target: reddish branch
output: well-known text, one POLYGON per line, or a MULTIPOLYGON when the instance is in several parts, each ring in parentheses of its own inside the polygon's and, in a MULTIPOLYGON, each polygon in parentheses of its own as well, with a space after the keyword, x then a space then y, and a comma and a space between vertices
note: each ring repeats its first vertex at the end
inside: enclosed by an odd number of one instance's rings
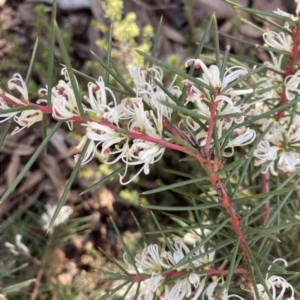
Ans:
MULTIPOLYGON (((261 174, 262 184, 262 192, 263 194, 269 192, 269 186, 268 177, 268 173, 263 173, 261 174)), ((266 225, 269 220, 270 216, 270 202, 269 200, 264 203, 264 210, 263 225, 266 225)))
MULTIPOLYGON (((217 108, 218 102, 216 101, 212 101, 212 102, 210 105, 210 117, 211 119, 208 127, 208 131, 206 140, 205 151, 208 152, 210 147, 213 133, 214 127, 215 129, 216 119, 217 108)), ((214 100, 217 96, 215 92, 214 98, 214 100)))
MULTIPOLYGON (((185 153, 191 155, 192 151, 182 146, 177 145, 162 139, 155 138, 144 134, 132 131, 125 129, 119 128, 111 123, 104 121, 96 121, 92 119, 82 119, 81 117, 77 116, 73 116, 72 118, 68 119, 65 120, 68 121, 75 121, 79 123, 86 124, 89 122, 94 122, 99 124, 104 125, 125 135, 126 135, 131 138, 142 139, 146 141, 149 141, 162 146, 168 148, 185 153)), ((36 105, 37 109, 47 114, 52 114, 52 108, 47 106, 44 106, 36 105)))
POLYGON ((249 254, 246 246, 247 244, 247 239, 245 234, 241 227, 240 228, 241 223, 237 215, 229 197, 227 193, 226 187, 224 181, 220 177, 217 172, 221 168, 222 164, 222 160, 215 155, 213 164, 210 157, 209 150, 211 143, 213 132, 216 125, 216 118, 218 101, 214 101, 217 96, 217 90, 214 94, 213 100, 210 105, 210 122, 208 126, 208 131, 205 148, 200 150, 198 154, 192 156, 196 157, 203 168, 206 172, 212 185, 215 189, 218 195, 218 198, 229 218, 230 218, 232 227, 237 236, 239 236, 240 240, 240 247, 243 253, 244 260, 249 260, 249 254))
MULTIPOLYGON (((181 271, 173 270, 169 272, 168 272, 163 275, 163 277, 171 279, 175 279, 180 277, 188 273, 188 271, 181 271)), ((218 275, 225 276, 229 274, 229 270, 216 269, 210 268, 212 269, 208 269, 205 273, 207 276, 213 276, 218 275)), ((135 274, 130 276, 131 280, 135 282, 141 282, 146 280, 150 278, 151 276, 152 275, 139 274, 135 274)), ((236 268, 233 272, 233 274, 249 274, 249 273, 246 269, 242 268, 236 268)))
POLYGON ((37 298, 39 289, 41 284, 41 280, 44 272, 44 269, 42 268, 40 269, 39 270, 35 281, 35 285, 33 290, 31 294, 30 300, 35 300, 37 298))
POLYGON ((220 177, 217 173, 218 170, 214 169, 214 165, 211 161, 209 155, 204 155, 199 153, 196 157, 200 163, 203 168, 207 171, 207 174, 212 185, 215 189, 218 195, 219 202, 221 203, 223 208, 231 220, 231 224, 234 231, 240 238, 240 247, 243 253, 244 259, 247 260, 249 259, 249 254, 246 246, 247 244, 247 239, 245 234, 241 227, 240 228, 241 223, 231 203, 231 201, 227 193, 225 183, 220 177))
MULTIPOLYGON (((300 37, 300 24, 298 24, 295 31, 293 35, 293 48, 292 46, 291 54, 288 66, 287 66, 285 74, 285 78, 295 73, 297 69, 297 64, 299 56, 298 41, 299 43, 300 37)), ((281 93, 281 99, 279 105, 280 106, 281 106, 287 103, 286 92, 284 87, 281 93)), ((276 116, 276 120, 279 121, 283 115, 283 111, 279 111, 276 116)))

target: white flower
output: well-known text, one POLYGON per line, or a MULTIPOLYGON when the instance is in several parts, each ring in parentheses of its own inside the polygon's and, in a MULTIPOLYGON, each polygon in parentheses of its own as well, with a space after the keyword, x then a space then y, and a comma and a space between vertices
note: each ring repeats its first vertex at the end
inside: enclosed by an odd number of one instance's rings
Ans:
MULTIPOLYGON (((143 249, 142 253, 136 255, 135 260, 137 267, 141 273, 151 274, 151 277, 142 281, 146 286, 139 295, 138 299, 152 299, 153 295, 160 294, 160 298, 163 300, 178 300, 192 297, 193 296, 191 300, 197 300, 204 288, 206 280, 206 277, 201 280, 201 275, 189 271, 191 268, 191 263, 196 268, 211 261, 214 255, 214 251, 205 256, 201 255, 205 252, 203 246, 191 255, 189 247, 180 239, 174 243, 172 251, 163 251, 160 253, 158 245, 152 244, 143 249), (175 269, 177 270, 179 275, 175 275, 175 280, 172 286, 165 284, 165 280, 168 276, 167 269, 175 273, 174 266, 187 256, 188 254, 190 257, 189 262, 183 266, 175 269), (186 271, 186 276, 181 276, 185 273, 186 271)), ((124 260, 131 268, 131 264, 127 262, 126 254, 124 254, 124 260)), ((194 249, 196 246, 194 243, 194 249)))
MULTIPOLYGON (((14 74, 12 79, 8 80, 8 88, 11 90, 17 90, 21 95, 20 99, 10 94, 0 90, 0 110, 10 109, 15 106, 23 107, 31 105, 28 99, 28 91, 27 86, 25 82, 20 74, 14 74)), ((14 116, 14 121, 21 127, 17 127, 11 134, 15 134, 22 130, 31 126, 35 123, 42 120, 43 113, 38 110, 31 109, 29 110, 25 110, 18 112, 13 112, 7 113, 0 115, 0 118, 4 118, 0 123, 6 121, 14 116)))
POLYGON ((13 77, 8 82, 8 89, 11 90, 17 90, 21 95, 22 96, 21 99, 19 99, 7 93, 5 93, 6 95, 9 99, 17 104, 27 104, 29 100, 28 94, 28 90, 27 86, 25 82, 20 74, 17 73, 13 75, 13 77))
POLYGON ((116 110, 113 108, 117 106, 115 97, 112 91, 107 87, 105 87, 104 82, 102 77, 99 77, 97 82, 95 83, 91 83, 93 82, 88 83, 88 97, 85 97, 85 100, 90 104, 91 108, 92 109, 85 108, 85 111, 90 111, 96 114, 96 115, 100 120, 104 118, 108 119, 111 122, 118 123, 118 114, 116 114, 116 110), (107 104, 106 90, 108 92, 109 92, 113 99, 113 103, 109 104, 107 104), (115 106, 111 107, 109 107, 113 104, 115 106))
POLYGON ((198 287, 200 280, 201 276, 200 278, 200 275, 193 273, 191 274, 190 274, 188 278, 189 278, 189 282, 195 286, 193 287, 198 287))
MULTIPOLYGON (((203 293, 202 298, 203 300, 205 299, 204 296, 207 296, 207 299, 210 300, 216 300, 215 293, 216 295, 215 290, 219 283, 220 282, 218 282, 220 278, 218 278, 218 279, 210 283, 203 293)), ((230 298, 234 297, 240 299, 240 300, 244 300, 245 299, 240 296, 235 294, 229 295, 228 294, 228 290, 226 289, 224 289, 221 295, 220 294, 218 299, 227 300, 230 298)), ((223 277, 221 285, 225 284, 224 283, 223 277)))
MULTIPOLYGON (((145 174, 149 174, 149 166, 159 160, 162 156, 164 154, 165 148, 154 143, 138 139, 133 140, 133 145, 129 147, 128 137, 116 132, 116 130, 95 122, 88 122, 83 126, 87 127, 86 137, 84 137, 78 147, 81 148, 88 137, 92 142, 88 148, 85 156, 83 160, 83 163, 90 161, 96 152, 97 146, 101 144, 102 146, 101 154, 106 164, 113 164, 121 158, 126 165, 126 169, 124 174, 120 176, 120 182, 123 184, 127 184, 136 178, 143 170, 145 174), (128 165, 143 165, 139 171, 127 182, 122 182, 127 172, 128 165), (112 161, 108 161, 110 155, 117 155, 112 161), (116 151, 109 148, 115 146, 116 151), (120 143, 124 141, 122 145, 120 143)), ((139 121, 132 123, 129 122, 129 126, 133 129, 141 126, 147 134, 153 137, 160 138, 160 135, 156 131, 156 130, 147 118, 142 123, 142 116, 139 121)), ((143 114, 137 106, 135 115, 138 117, 140 113, 143 114)), ((77 155, 75 159, 79 159, 77 155)), ((157 119, 155 122, 159 122, 157 119)))
POLYGON ((284 54, 272 53, 274 52, 269 51, 270 55, 272 59, 272 63, 270 62, 266 62, 264 63, 267 67, 271 69, 272 70, 267 70, 266 76, 270 79, 271 79, 272 83, 275 84, 279 82, 283 82, 283 76, 284 72, 281 67, 284 56, 284 54))
MULTIPOLYGON (((127 137, 116 132, 116 130, 112 129, 107 126, 93 122, 89 122, 84 126, 87 126, 86 134, 87 138, 88 138, 92 141, 98 142, 98 144, 93 146, 97 147, 100 143, 102 146, 101 154, 105 162, 110 164, 114 163, 120 159, 124 154, 124 150, 126 147, 126 142, 122 148, 114 152, 110 150, 111 146, 115 145, 119 146, 119 143, 127 138, 127 137), (118 152, 119 156, 112 161, 108 162, 108 159, 111 154, 117 154, 118 152)), ((95 149, 89 153, 95 154, 95 149)))
POLYGON ((274 163, 277 158, 277 153, 279 149, 278 147, 270 145, 269 141, 265 140, 262 140, 254 151, 255 162, 254 165, 257 166, 264 164, 267 164, 264 169, 263 173, 266 173, 269 169, 273 175, 276 176, 278 175, 274 168, 274 163))
POLYGON ((31 126, 35 123, 41 121, 42 121, 43 115, 43 114, 41 111, 37 110, 25 110, 20 112, 20 115, 15 115, 14 119, 16 123, 17 123, 22 127, 18 127, 18 125, 12 133, 12 135, 17 133, 25 128, 27 128, 31 126))
POLYGON ((10 251, 12 254, 16 255, 16 256, 20 254, 20 250, 21 251, 27 254, 30 254, 30 252, 27 246, 21 242, 22 236, 21 234, 17 234, 15 237, 15 245, 11 243, 7 242, 4 243, 5 247, 7 247, 10 251))
POLYGON ((142 168, 138 171, 138 174, 144 171, 145 174, 149 174, 150 171, 149 166, 160 160, 164 153, 165 150, 166 149, 154 143, 146 141, 140 140, 134 140, 134 142, 131 149, 136 154, 131 157, 136 159, 136 161, 128 161, 128 157, 123 157, 122 160, 127 164, 132 165, 136 165, 143 164, 142 168))
POLYGON ((285 79, 285 88, 286 86, 285 92, 287 100, 294 100, 299 95, 300 91, 299 85, 300 83, 300 70, 298 70, 295 74, 288 76, 285 79))
POLYGON ((186 278, 182 280, 178 280, 174 286, 172 287, 167 296, 167 299, 170 300, 181 300, 185 298, 186 297, 190 297, 191 293, 191 286, 189 281, 188 278, 186 278))
POLYGON ((136 86, 137 92, 139 91, 139 88, 144 88, 146 83, 147 72, 143 70, 140 69, 140 67, 136 66, 132 68, 129 71, 134 80, 134 82, 136 86))
MULTIPOLYGON (((179 240, 174 243, 173 251, 172 252, 168 251, 163 252, 161 256, 162 260, 162 265, 166 268, 171 268, 182 260, 190 251, 189 249, 183 241, 184 240, 179 240)), ((180 271, 181 270, 190 267, 188 266, 190 265, 186 264, 176 268, 176 270, 180 271)))
POLYGON ((234 139, 229 141, 225 148, 225 149, 230 148, 231 148, 231 152, 224 152, 224 156, 232 156, 234 153, 234 149, 232 148, 239 146, 244 146, 249 144, 253 142, 256 136, 256 132, 252 129, 247 128, 247 130, 243 133, 239 135, 235 138, 234 139))
POLYGON ((240 90, 234 90, 232 87, 234 81, 240 78, 249 72, 244 68, 239 66, 233 66, 226 70, 222 79, 220 77, 220 70, 216 65, 212 65, 208 68, 201 59, 191 59, 186 62, 185 66, 187 67, 191 61, 194 62, 195 68, 202 68, 203 72, 202 79, 200 77, 199 80, 215 89, 220 89, 220 92, 232 96, 242 95, 246 94, 254 92, 251 88, 248 88, 240 90), (229 87, 227 86, 232 85, 229 87))
POLYGON ((58 226, 61 224, 65 223, 73 212, 73 208, 67 205, 61 207, 61 208, 53 224, 53 227, 49 228, 50 222, 52 218, 57 207, 57 205, 52 205, 48 203, 44 206, 46 206, 46 212, 42 214, 42 215, 40 219, 40 223, 42 227, 45 231, 49 229, 49 232, 51 233, 53 232, 53 228, 58 226))
POLYGON ((282 16, 289 18, 293 21, 297 21, 298 19, 298 17, 296 17, 293 15, 283 11, 278 8, 277 9, 276 11, 273 11, 274 13, 279 15, 282 16))
MULTIPOLYGON (((274 82, 274 78, 279 76, 274 76, 270 78, 268 77, 260 77, 258 80, 258 87, 257 87, 255 95, 255 96, 259 99, 252 104, 255 104, 255 108, 253 112, 251 113, 254 115, 258 115, 264 112, 268 109, 267 108, 262 101, 266 99, 275 98, 279 98, 279 96, 278 89, 274 89, 274 85, 278 83, 274 82)), ((272 73, 274 72, 269 72, 272 73)))
MULTIPOLYGON (((62 80, 58 82, 57 86, 52 88, 52 92, 51 99, 53 109, 52 110, 52 116, 56 119, 62 120, 69 119, 75 116, 79 116, 79 111, 76 100, 75 93, 70 81, 68 72, 66 68, 62 68, 61 74, 64 75, 66 81, 62 80)), ((70 130, 74 129, 73 128, 73 121, 68 121, 67 123, 70 130)), ((79 86, 75 77, 77 87, 79 86)))
MULTIPOLYGON (((176 241, 173 248, 173 252, 168 251, 164 251, 161 255, 161 263, 163 267, 169 269, 176 265, 178 263, 185 257, 190 253, 190 251, 189 247, 185 244, 183 240, 179 239, 181 240, 176 241)), ((215 252, 211 251, 208 255, 203 256, 202 254, 205 253, 205 248, 201 247, 190 256, 191 258, 191 262, 190 262, 195 268, 199 267, 204 264, 206 264, 213 260, 215 252), (198 256, 202 256, 198 258, 197 259, 198 256)), ((180 266, 175 269, 179 271, 183 269, 187 269, 190 267, 188 262, 187 264, 180 266)), ((197 247, 196 246, 196 243, 194 243, 193 248, 197 247)))
POLYGON ((164 277, 160 275, 152 275, 150 278, 145 281, 146 286, 150 292, 155 293, 161 284, 164 279, 164 277))
POLYGON ((293 45, 293 41, 292 36, 283 32, 279 32, 279 33, 272 31, 268 31, 263 34, 263 38, 264 40, 266 45, 272 48, 279 50, 284 50, 288 52, 291 52, 293 45))
POLYGON ((279 169, 285 172, 293 172, 300 167, 300 156, 298 153, 290 151, 283 151, 279 154, 278 169, 279 169))
MULTIPOLYGON (((85 164, 92 160, 95 155, 95 154, 97 151, 97 144, 92 140, 90 140, 90 143, 86 151, 83 159, 81 165, 85 164)), ((83 136, 80 142, 75 148, 81 150, 83 150, 82 149, 87 141, 88 141, 88 137, 87 136, 83 136)), ((76 163, 78 160, 80 155, 78 154, 77 153, 74 157, 76 163)))
MULTIPOLYGON (((283 297, 287 289, 290 289, 292 294, 291 297, 284 299, 290 300, 294 300, 294 290, 292 286, 283 278, 279 276, 273 275, 269 278, 267 273, 265 278, 265 282, 272 296, 272 298, 270 299, 262 284, 257 284, 257 288, 261 300, 281 300, 283 297), (281 290, 279 294, 277 293, 278 289, 281 290)), ((283 261, 285 265, 286 266, 287 266, 287 262, 283 259, 280 258, 273 261, 273 263, 274 263, 278 261, 283 261)), ((253 295, 255 296, 254 288, 252 287, 251 287, 253 295)), ((271 266, 267 269, 270 270, 271 266)))
MULTIPOLYGON (((11 107, 7 105, 6 101, 4 100, 5 96, 5 95, 4 91, 0 90, 0 110, 6 110, 11 108, 11 107)), ((0 118, 4 118, 1 120, 0 119, 0 123, 4 122, 17 115, 20 112, 7 112, 9 113, 1 114, 0 113, 0 118)))
POLYGON ((204 278, 197 287, 196 291, 192 299, 190 300, 199 300, 199 297, 202 292, 203 292, 206 280, 206 278, 204 278))
MULTIPOLYGON (((142 253, 135 256, 135 260, 138 265, 144 272, 147 271, 151 271, 160 272, 162 269, 161 260, 159 252, 158 245, 156 244, 152 244, 143 249, 142 253)), ((124 256, 124 260, 126 261, 125 258, 124 256)))
POLYGON ((264 132, 271 123, 273 123, 272 127, 269 130, 265 136, 265 139, 272 143, 272 144, 280 146, 281 143, 286 132, 286 130, 283 124, 278 121, 271 120, 267 119, 262 119, 261 121, 260 119, 261 126, 261 130, 264 132))

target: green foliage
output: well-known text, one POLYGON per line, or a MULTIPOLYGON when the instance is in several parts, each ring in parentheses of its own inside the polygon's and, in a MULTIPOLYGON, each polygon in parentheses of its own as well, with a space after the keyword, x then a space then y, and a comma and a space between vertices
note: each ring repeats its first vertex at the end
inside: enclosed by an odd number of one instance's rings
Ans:
MULTIPOLYGON (((105 1, 105 16, 113 25, 109 33, 103 23, 97 25, 100 31, 111 38, 98 43, 109 51, 105 62, 95 55, 95 59, 107 72, 105 78, 93 79, 72 69, 64 39, 56 23, 52 24, 66 68, 64 72, 65 78, 49 92, 47 105, 34 105, 24 98, 26 82, 19 78, 19 90, 23 97, 22 101, 3 90, 0 115, 20 118, 19 126, 28 127, 36 121, 36 113, 50 114, 60 121, 49 131, 1 199, 4 204, 30 170, 63 122, 67 122, 71 131, 73 122, 80 122, 87 130, 80 143, 82 148, 59 200, 48 219, 49 234, 45 236, 38 220, 43 210, 36 200, 34 209, 17 218, 6 218, 0 232, 1 240, 7 241, 3 271, 0 275, 0 287, 9 295, 21 297, 20 289, 28 297, 33 289, 32 278, 39 280, 41 297, 55 296, 60 299, 112 299, 184 299, 227 298, 276 300, 284 298, 294 299, 294 294, 299 296, 299 227, 300 223, 298 198, 300 163, 299 147, 300 139, 299 95, 300 77, 298 73, 298 44, 293 44, 292 35, 298 42, 300 34, 300 24, 297 32, 277 26, 285 35, 281 46, 274 42, 277 33, 270 34, 263 49, 285 56, 256 68, 231 56, 228 48, 224 52, 220 49, 217 22, 214 16, 208 20, 187 74, 174 57, 169 58, 172 64, 159 61, 153 53, 149 54, 149 44, 152 28, 144 27, 145 43, 139 50, 136 39, 140 33, 133 14, 122 17, 123 6, 121 0, 105 1), (99 270, 99 281, 91 273, 77 276, 68 288, 55 280, 55 252, 64 247, 74 238, 90 233, 90 217, 73 217, 51 233, 64 207, 68 194, 78 175, 85 178, 91 174, 91 168, 82 169, 81 165, 93 158, 98 150, 101 146, 101 161, 99 181, 82 191, 83 195, 119 176, 122 184, 130 183, 127 188, 115 187, 114 192, 129 203, 130 210, 138 209, 130 215, 123 205, 119 216, 112 208, 96 219, 98 233, 109 235, 115 232, 114 245, 108 244, 107 251, 90 249, 80 262, 89 270, 99 270), (204 62, 202 53, 208 36, 212 31, 214 46, 214 64, 204 62), (133 49, 141 56, 141 65, 149 64, 149 70, 132 69, 134 85, 128 79, 127 67, 137 63, 133 49), (118 84, 117 92, 124 96, 121 104, 117 102, 108 86, 110 77, 118 84), (78 78, 89 79, 88 96, 82 97, 77 84, 78 78), (164 84, 163 71, 173 75, 180 86, 164 84), (196 68, 203 70, 199 78, 191 75, 196 68), (22 234, 22 244, 17 245, 17 234, 22 234), (155 162, 157 170, 154 176, 150 169, 155 162), (161 164, 156 163, 163 155, 165 159, 161 164), (106 225, 105 231, 101 226, 105 219, 106 225), (135 234, 129 233, 133 228, 138 230, 135 234), (79 284, 84 278, 89 284, 79 284), (276 150, 276 157, 268 155, 276 150), (28 110, 35 112, 26 116, 28 110), (145 175, 137 177, 143 170, 145 175), (289 140, 295 134, 295 140, 289 140)), ((55 43, 53 38, 50 53, 42 52, 51 66, 55 43)), ((261 17, 260 12, 242 8, 255 16, 261 17)), ((296 26, 290 16, 279 16, 296 26)), ((63 274, 69 271, 68 266, 60 266, 63 274)), ((47 72, 48 84, 52 86, 51 77, 47 72)), ((28 77, 34 69, 29 66, 28 77)), ((4 135, 10 130, 7 125, 4 135)))

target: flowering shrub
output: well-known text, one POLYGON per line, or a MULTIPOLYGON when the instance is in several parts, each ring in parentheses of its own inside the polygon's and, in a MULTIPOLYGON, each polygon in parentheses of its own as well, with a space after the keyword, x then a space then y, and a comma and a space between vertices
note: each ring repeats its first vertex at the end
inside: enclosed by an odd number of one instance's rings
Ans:
MULTIPOLYGON (((20 74, 16 74, 7 83, 8 91, 0 90, 1 123, 13 118, 17 124, 14 134, 42 120, 44 114, 51 114, 54 120, 65 121, 71 131, 75 121, 85 127, 85 134, 77 147, 82 153, 75 156, 76 168, 91 161, 97 152, 104 164, 125 163, 125 172, 119 175, 121 184, 129 184, 141 173, 149 174, 152 165, 162 158, 166 148, 181 152, 198 164, 205 177, 191 179, 190 183, 206 181, 201 187, 200 196, 188 195, 191 204, 197 198, 200 204, 185 209, 195 211, 195 217, 179 222, 197 237, 190 248, 177 234, 163 234, 164 246, 149 244, 133 259, 125 245, 124 262, 136 271, 133 275, 122 268, 123 287, 131 283, 126 292, 128 296, 133 283, 137 283, 134 299, 227 299, 231 298, 242 299, 248 295, 252 299, 294 299, 295 290, 288 280, 277 275, 263 276, 257 262, 258 258, 272 267, 280 260, 288 267, 287 261, 274 255, 283 252, 275 250, 273 234, 287 227, 285 217, 290 214, 279 215, 282 206, 292 200, 300 165, 300 131, 299 100, 300 74, 298 69, 299 57, 298 51, 300 35, 299 7, 298 3, 295 17, 279 10, 272 14, 286 21, 280 32, 270 31, 263 34, 266 49, 270 52, 271 61, 261 66, 251 68, 240 63, 233 64, 228 61, 228 48, 221 62, 218 50, 215 64, 208 64, 198 55, 186 62, 186 67, 202 70, 201 77, 195 78, 178 70, 170 86, 166 86, 162 68, 170 67, 145 54, 141 54, 158 65, 145 70, 137 66, 130 70, 134 87, 119 79, 128 95, 119 102, 103 77, 88 83, 86 94, 81 100, 78 96, 78 80, 70 67, 62 68, 63 79, 50 89, 46 87, 38 92, 39 98, 35 103, 29 102, 27 86, 20 74), (138 166, 138 170, 132 178, 127 176, 129 166, 138 166), (215 219, 212 210, 217 207, 222 207, 222 213, 215 219), (250 182, 256 178, 260 174, 260 190, 250 182), (277 195, 277 206, 272 207, 270 200, 273 195, 277 195), (182 77, 181 86, 173 84, 178 76, 182 77), (264 239, 260 247, 254 246, 258 239, 264 239), (212 228, 206 232, 202 230, 208 224, 212 224, 212 228), (237 284, 236 275, 241 276, 243 283, 237 284), (262 227, 257 228, 257 219, 262 219, 262 227), (264 212, 259 215, 254 215, 262 206, 264 212), (254 174, 252 179, 246 178, 246 172, 254 174), (235 285, 234 294, 230 291, 232 281, 235 285), (234 236, 227 227, 228 219, 234 236), (266 239, 273 240, 269 247, 266 239), (266 252, 269 257, 261 259, 266 252), (261 203, 255 201, 262 198, 261 203)), ((290 203, 293 220, 288 220, 291 228, 299 223, 295 206, 290 203)), ((44 223, 49 227, 56 225, 54 217, 49 217, 44 223)), ((18 237, 16 244, 18 248, 26 250, 18 237)), ((110 70, 111 77, 119 78, 114 70, 110 70)), ((116 287, 110 293, 117 293, 121 287, 116 287)), ((17 251, 12 244, 6 244, 13 251, 17 251)), ((213 21, 213 17, 208 25, 208 31, 213 21)), ((291 258, 288 253, 283 258, 291 258)), ((121 278, 117 273, 116 280, 121 278)))

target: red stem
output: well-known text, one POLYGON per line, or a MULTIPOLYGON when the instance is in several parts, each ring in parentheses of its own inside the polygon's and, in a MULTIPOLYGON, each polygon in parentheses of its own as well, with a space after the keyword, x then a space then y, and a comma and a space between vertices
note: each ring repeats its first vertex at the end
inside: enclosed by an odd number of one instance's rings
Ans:
POLYGON ((210 146, 212 138, 213 132, 216 122, 216 112, 218 103, 215 100, 215 99, 217 95, 216 92, 213 98, 212 102, 210 106, 210 116, 211 120, 208 127, 207 137, 206 141, 205 150, 208 154, 210 146))
MULTIPOLYGON (((166 278, 172 279, 180 277, 188 273, 187 271, 182 271, 172 270, 169 272, 164 274, 163 276, 166 278)), ((213 269, 213 268, 206 271, 206 275, 210 276, 219 275, 225 276, 229 274, 229 270, 213 269)), ((152 276, 150 275, 142 275, 136 274, 130 276, 133 281, 137 282, 141 282, 150 278, 152 276)), ((249 273, 246 269, 242 268, 236 268, 233 272, 233 274, 249 274, 249 273)))
POLYGON ((214 167, 209 158, 201 156, 202 155, 198 153, 197 158, 200 163, 205 170, 209 169, 210 170, 207 174, 212 185, 215 189, 218 195, 219 202, 222 204, 223 208, 227 214, 231 221, 231 224, 234 231, 240 238, 240 247, 243 253, 244 259, 247 260, 250 258, 246 245, 247 245, 247 239, 245 234, 241 227, 240 228, 241 223, 231 203, 231 201, 227 193, 225 184, 224 182, 217 173, 218 170, 215 170, 214 167))
MULTIPOLYGON (((105 121, 96 121, 92 119, 83 119, 79 116, 73 116, 72 118, 68 119, 65 120, 68 121, 75 121, 79 123, 85 124, 89 122, 92 122, 107 126, 108 127, 114 130, 120 130, 124 132, 124 134, 125 134, 131 138, 142 139, 146 141, 152 142, 159 145, 181 152, 183 152, 189 155, 191 155, 192 151, 182 146, 177 145, 169 142, 165 140, 152 137, 147 135, 132 131, 118 128, 117 126, 105 121)), ((47 106, 44 106, 36 105, 37 109, 47 114, 52 114, 52 108, 47 106)))
MULTIPOLYGON (((261 174, 262 186, 262 193, 266 193, 269 192, 269 188, 268 173, 263 173, 261 174)), ((263 225, 265 226, 269 220, 270 216, 270 202, 269 200, 264 203, 264 211, 265 211, 263 219, 263 225)))
MULTIPOLYGON (((290 60, 285 73, 285 78, 295 73, 297 69, 296 67, 299 56, 298 42, 300 38, 300 24, 298 24, 295 31, 293 35, 293 46, 291 52, 290 60)), ((284 87, 281 93, 281 99, 279 105, 280 106, 281 106, 287 103, 287 100, 285 91, 285 87, 284 87)), ((279 121, 283 115, 283 111, 279 111, 276 115, 276 120, 279 121)))
POLYGON ((33 290, 31 294, 30 300, 35 300, 37 298, 39 289, 41 284, 41 280, 43 275, 44 270, 42 267, 38 272, 35 282, 35 285, 33 290))

